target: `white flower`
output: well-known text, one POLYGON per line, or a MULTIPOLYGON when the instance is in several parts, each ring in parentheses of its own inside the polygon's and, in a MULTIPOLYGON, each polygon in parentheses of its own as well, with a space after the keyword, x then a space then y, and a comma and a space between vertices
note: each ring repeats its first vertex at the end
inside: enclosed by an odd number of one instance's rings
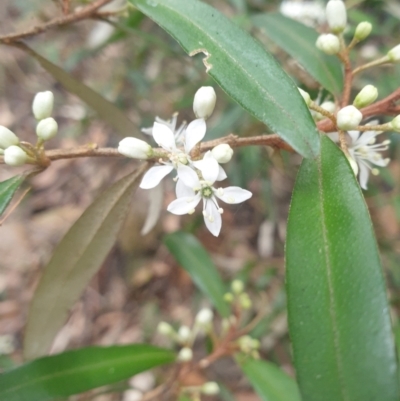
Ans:
POLYGON ((208 325, 212 322, 213 316, 213 311, 207 308, 202 308, 197 314, 195 318, 195 320, 198 325, 198 326, 205 327, 210 326, 208 325))
POLYGON ((177 183, 176 189, 177 199, 170 203, 167 210, 178 215, 190 214, 194 212, 196 206, 203 200, 203 214, 205 223, 210 232, 215 236, 219 235, 222 224, 221 214, 223 213, 223 209, 218 206, 217 197, 230 205, 240 203, 248 199, 252 196, 251 192, 238 187, 214 188, 213 185, 218 178, 219 172, 218 163, 212 156, 210 152, 207 152, 202 161, 193 162, 194 166, 201 171, 201 178, 191 167, 182 165, 178 172, 179 181, 177 183))
POLYGON ((127 137, 119 142, 118 151, 121 154, 127 157, 140 159, 145 160, 152 156, 153 150, 151 146, 146 142, 136 138, 132 137, 127 137))
POLYGON ((222 164, 230 161, 233 155, 233 149, 227 144, 221 144, 214 147, 211 151, 212 155, 217 161, 217 162, 222 164))
POLYGON ((339 110, 337 114, 337 124, 338 128, 344 130, 348 130, 355 129, 360 123, 363 117, 361 112, 355 107, 350 105, 339 110))
POLYGON ((56 136, 58 131, 58 125, 56 121, 51 117, 50 117, 43 119, 37 124, 36 131, 38 137, 45 141, 49 140, 56 136))
MULTIPOLYGON (((391 159, 385 158, 385 160, 379 152, 386 151, 391 140, 386 140, 381 143, 375 144, 376 140, 376 136, 382 132, 376 131, 366 131, 362 134, 358 131, 347 131, 351 139, 351 144, 348 149, 351 156, 356 162, 359 168, 359 179, 360 185, 363 189, 367 189, 367 184, 370 171, 375 175, 380 172, 372 166, 386 167, 391 159)), ((369 124, 375 125, 376 121, 369 124)))
POLYGON ((32 110, 34 115, 37 120, 41 120, 50 117, 53 109, 54 97, 53 93, 50 91, 41 92, 37 93, 33 101, 32 110))
POLYGON ((196 93, 194 97, 193 110, 197 118, 201 118, 206 119, 211 116, 214 110, 216 102, 216 94, 214 89, 210 86, 206 87, 201 87, 196 93))
POLYGON ((19 143, 19 139, 18 138, 12 131, 5 127, 0 125, 0 147, 1 149, 5 149, 11 146, 20 144, 19 143))
POLYGON ((177 356, 178 361, 185 362, 192 360, 193 356, 193 350, 188 347, 183 347, 178 354, 178 358, 177 356))
POLYGON ((220 390, 219 385, 215 382, 206 382, 201 386, 201 390, 202 394, 209 395, 215 395, 219 394, 220 390))
POLYGON ((180 168, 190 163, 191 160, 189 154, 196 144, 202 140, 206 132, 206 125, 204 119, 196 119, 190 123, 186 129, 184 141, 184 153, 177 146, 174 132, 166 125, 161 123, 155 122, 153 127, 152 134, 155 141, 161 147, 168 153, 169 161, 165 162, 162 162, 162 165, 155 166, 149 169, 144 176, 140 185, 141 188, 146 189, 153 188, 159 184, 162 179, 174 169, 175 169, 179 172, 180 168))
POLYGON ((4 162, 8 165, 16 167, 25 164, 28 159, 28 156, 25 151, 18 146, 12 145, 14 146, 10 146, 4 150, 4 162))
POLYGON ((342 0, 331 0, 327 2, 326 11, 326 16, 328 24, 332 32, 337 33, 341 33, 345 29, 347 22, 347 14, 345 5, 342 0))
POLYGON ((340 43, 339 39, 336 35, 330 34, 321 34, 317 39, 316 43, 316 47, 320 50, 327 54, 332 55, 337 54, 340 50, 340 43))
POLYGON ((286 0, 282 1, 279 9, 282 14, 288 17, 299 21, 306 25, 312 26, 313 27, 317 25, 322 24, 325 20, 325 11, 323 6, 320 2, 314 1, 301 1, 301 2, 294 0, 286 0))

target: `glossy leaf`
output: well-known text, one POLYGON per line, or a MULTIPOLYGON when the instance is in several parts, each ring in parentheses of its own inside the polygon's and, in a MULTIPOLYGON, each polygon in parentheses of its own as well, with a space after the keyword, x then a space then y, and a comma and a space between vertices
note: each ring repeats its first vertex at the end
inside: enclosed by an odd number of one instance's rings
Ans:
POLYGON ((244 108, 278 134, 296 150, 305 157, 315 157, 319 152, 319 138, 312 118, 294 83, 286 74, 272 56, 246 32, 214 8, 198 0, 128 0, 141 11, 152 19, 176 39, 189 55, 203 53, 206 70, 228 94, 244 108))
POLYGON ((94 201, 71 228, 56 248, 50 261, 44 270, 31 304, 25 335, 24 349, 25 357, 29 359, 44 355, 48 351, 57 332, 66 320, 68 311, 78 299, 82 292, 101 265, 114 243, 128 208, 132 193, 137 186, 146 164, 134 173, 127 176, 117 182, 109 188, 94 201))
POLYGON ((324 137, 321 144, 321 156, 316 160, 304 160, 297 177, 289 217, 286 249, 287 289, 290 337, 293 345, 294 361, 300 388, 304 401, 350 401, 354 400, 393 401, 400 399, 397 377, 396 358, 386 293, 377 246, 368 211, 359 186, 350 166, 341 150, 328 138, 324 137))
POLYGON ((176 232, 166 236, 164 241, 168 249, 178 262, 189 274, 198 288, 207 296, 214 305, 220 314, 225 317, 229 315, 230 309, 223 297, 227 290, 219 274, 217 269, 206 250, 194 236, 190 234, 182 232, 176 232))
POLYGON ((91 347, 70 351, 57 355, 40 358, 0 375, 0 401, 45 401, 80 393, 98 387, 111 384, 131 377, 136 374, 154 367, 172 362, 175 358, 174 353, 168 350, 148 345, 134 344, 134 345, 103 347, 91 347))
POLYGON ((7 180, 0 182, 0 215, 3 213, 11 201, 15 193, 18 189, 24 180, 26 175, 19 175, 11 178, 7 180))
POLYGON ((296 382, 278 367, 272 363, 260 360, 248 359, 243 363, 241 364, 241 368, 257 393, 263 401, 301 401, 299 390, 296 382))
POLYGON ((99 117, 108 123, 118 131, 123 136, 133 136, 141 138, 142 136, 137 127, 127 116, 112 103, 80 81, 76 79, 70 74, 40 55, 24 44, 20 43, 15 46, 23 50, 39 62, 42 67, 58 82, 69 92, 75 95, 88 105, 95 110, 99 117))
POLYGON ((300 63, 311 76, 330 92, 336 95, 340 95, 343 87, 343 79, 342 66, 339 60, 334 56, 329 56, 318 49, 315 45, 317 39, 319 35, 315 29, 306 26, 292 19, 286 17, 279 13, 271 13, 269 14, 260 14, 252 17, 252 22, 273 41, 300 63))

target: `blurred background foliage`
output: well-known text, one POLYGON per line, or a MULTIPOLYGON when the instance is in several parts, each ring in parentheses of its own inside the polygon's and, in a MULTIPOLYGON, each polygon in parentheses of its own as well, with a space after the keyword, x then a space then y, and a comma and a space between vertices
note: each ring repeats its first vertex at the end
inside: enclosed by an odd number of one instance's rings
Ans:
MULTIPOLYGON (((159 321, 166 320, 176 325, 190 324, 197 310, 208 303, 196 289, 187 273, 181 269, 163 244, 164 236, 179 229, 195 234, 209 252, 225 280, 240 278, 246 283, 254 298, 254 312, 267 305, 269 312, 250 333, 261 340, 261 354, 293 375, 285 309, 283 254, 288 207, 300 157, 263 148, 250 147, 237 150, 228 167, 229 183, 247 188, 255 194, 247 204, 226 208, 220 237, 213 238, 204 227, 201 214, 183 218, 169 214, 163 209, 158 225, 144 238, 139 234, 147 213, 149 193, 138 191, 115 247, 71 313, 68 321, 57 337, 52 352, 94 344, 104 345, 142 341, 165 345, 154 330, 159 321)), ((215 112, 208 122, 207 140, 234 133, 243 136, 259 135, 269 131, 234 102, 206 75, 200 56, 189 58, 170 36, 135 9, 109 22, 87 21, 46 32, 25 42, 35 51, 113 103, 128 116, 137 132, 152 125, 156 115, 166 120, 179 111, 178 123, 193 120, 192 103, 194 93, 200 86, 211 85, 216 89, 218 98, 215 112)), ((98 193, 136 166, 133 160, 87 159, 58 161, 31 182, 32 189, 22 203, 0 228, 0 349, 0 370, 21 362, 21 345, 27 309, 43 265, 47 262, 56 244, 98 193)), ((0 46, 0 124, 8 127, 25 140, 34 141, 34 122, 30 109, 35 92, 50 90, 55 94, 55 116, 60 126, 60 135, 49 143, 49 148, 74 147, 90 143, 116 147, 122 136, 89 106, 67 91, 29 55, 16 48, 0 46)), ((372 176, 365 194, 375 227, 387 279, 394 323, 400 340, 400 285, 400 140, 398 134, 391 134, 390 164, 378 177, 372 176)), ((350 27, 346 33, 349 40, 357 23, 366 20, 374 24, 372 35, 353 52, 354 63, 360 64, 375 58, 400 42, 400 7, 397 1, 348 0, 350 27)), ((252 27, 249 17, 254 13, 275 12, 282 6, 281 2, 266 0, 216 0, 207 2, 217 8, 243 28, 250 31, 272 52, 298 84, 318 97, 318 85, 298 64, 272 42, 252 27)), ((21 31, 53 18, 60 13, 60 3, 54 0, 3 0, 0 5, 0 35, 21 31)), ((220 360, 210 370, 208 379, 226 383, 220 399, 227 400, 257 400, 231 360, 220 360)), ((368 70, 355 81, 354 94, 366 84, 375 84, 382 99, 399 86, 400 69, 399 65, 368 70)), ((96 400, 130 400, 129 392, 122 394, 111 391, 97 396, 96 400)), ((0 180, 10 178, 15 171, 2 165, 0 180)), ((172 184, 166 187, 164 206, 174 198, 172 184)), ((160 372, 148 379, 150 389, 163 376, 160 372)), ((292 11, 303 2, 292 1, 292 11)), ((75 7, 85 2, 71 1, 75 7)), ((317 29, 324 30, 323 22, 317 29)))

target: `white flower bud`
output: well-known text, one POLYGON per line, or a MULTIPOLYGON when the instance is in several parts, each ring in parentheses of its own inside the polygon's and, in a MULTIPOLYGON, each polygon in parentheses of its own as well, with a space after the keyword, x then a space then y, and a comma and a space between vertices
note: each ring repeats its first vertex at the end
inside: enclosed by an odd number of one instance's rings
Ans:
POLYGON ((118 152, 127 157, 141 159, 147 159, 153 155, 153 150, 151 146, 146 142, 136 138, 131 137, 127 137, 119 142, 118 152))
POLYGON ((378 95, 378 90, 375 86, 371 85, 366 85, 358 94, 354 100, 353 105, 359 109, 367 106, 374 102, 377 99, 378 95))
POLYGON ((240 280, 234 280, 231 284, 231 288, 233 293, 238 295, 239 294, 243 292, 244 286, 243 282, 240 280))
POLYGON ((28 158, 28 156, 25 151, 18 146, 13 145, 9 147, 4 150, 4 162, 8 165, 16 167, 25 164, 28 158))
POLYGON ((41 139, 45 141, 49 140, 56 136, 58 131, 58 125, 56 121, 51 117, 50 117, 43 119, 37 124, 36 131, 37 136, 41 139))
POLYGON ((205 395, 215 395, 219 394, 220 391, 219 386, 216 382, 207 382, 203 384, 201 388, 201 393, 205 395))
POLYGON ((363 117, 361 112, 355 107, 350 105, 341 109, 337 114, 337 125, 339 129, 344 130, 351 130, 355 129, 360 123, 363 117))
POLYGON ((327 2, 326 11, 326 16, 328 24, 332 32, 339 33, 343 32, 346 26, 347 22, 347 14, 345 5, 342 0, 331 0, 327 2))
POLYGON ((400 115, 399 115, 395 117, 390 123, 391 126, 394 131, 399 132, 400 132, 400 115))
POLYGON ((191 361, 193 357, 193 353, 192 349, 188 348, 189 347, 185 347, 180 350, 180 351, 177 358, 179 361, 186 362, 191 361))
POLYGON ((198 325, 199 326, 204 327, 209 326, 213 319, 213 311, 207 308, 203 308, 205 309, 201 309, 197 314, 195 320, 198 325))
POLYGON ((227 144, 220 144, 213 148, 211 152, 213 157, 221 164, 226 163, 230 161, 234 153, 232 148, 227 144))
POLYGON ((395 62, 400 61, 400 44, 390 50, 387 54, 388 57, 390 61, 395 62))
POLYGON ((37 93, 33 101, 32 110, 34 115, 37 120, 41 120, 50 117, 53 109, 54 97, 53 93, 50 91, 41 92, 37 93))
POLYGON ((10 130, 4 126, 0 126, 0 148, 5 149, 11 146, 19 144, 19 140, 17 136, 10 130))
POLYGON ((180 342, 184 343, 189 341, 191 337, 191 331, 189 327, 185 326, 181 326, 178 331, 178 337, 180 342))
POLYGON ((247 293, 243 293, 239 295, 239 303, 243 310, 244 309, 250 309, 252 305, 252 302, 248 294, 247 293))
POLYGON ((305 102, 307 106, 309 106, 311 102, 311 98, 308 92, 305 91, 300 88, 298 88, 299 91, 305 102))
POLYGON ((196 93, 194 97, 193 108, 195 114, 197 118, 201 118, 206 119, 212 115, 216 102, 216 94, 213 88, 209 86, 207 87, 201 87, 196 93))
POLYGON ((330 101, 324 101, 320 106, 320 107, 329 112, 333 114, 336 110, 336 106, 334 102, 330 101))
POLYGON ((353 171, 355 176, 357 176, 359 171, 359 168, 357 163, 352 157, 348 156, 346 156, 353 171))
POLYGON ((173 335, 174 331, 174 330, 171 325, 163 321, 159 323, 157 327, 157 331, 161 334, 169 337, 169 336, 173 335))
POLYGON ((366 21, 365 21, 358 24, 355 31, 354 38, 358 40, 358 41, 362 41, 363 40, 369 36, 372 30, 372 24, 366 21))
POLYGON ((340 50, 340 42, 338 37, 332 34, 323 34, 318 37, 318 38, 316 42, 316 47, 320 50, 327 54, 332 55, 337 54, 340 50))

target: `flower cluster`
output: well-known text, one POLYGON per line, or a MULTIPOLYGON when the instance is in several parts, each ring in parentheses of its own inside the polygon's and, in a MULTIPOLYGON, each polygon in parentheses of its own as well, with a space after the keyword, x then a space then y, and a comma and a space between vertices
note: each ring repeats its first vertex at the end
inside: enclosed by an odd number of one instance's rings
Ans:
POLYGON ((200 157, 200 144, 206 133, 206 120, 213 112, 216 101, 215 90, 211 87, 202 87, 196 93, 193 104, 193 109, 197 119, 176 129, 176 114, 170 123, 157 118, 152 128, 143 130, 147 134, 152 135, 154 140, 161 149, 154 149, 148 143, 132 137, 124 138, 119 144, 118 151, 125 156, 140 159, 154 159, 158 162, 147 171, 141 182, 140 187, 144 189, 153 188, 159 184, 163 178, 172 172, 176 171, 176 193, 177 199, 169 204, 167 210, 177 215, 192 214, 199 203, 203 200, 203 215, 206 226, 214 236, 218 236, 221 230, 223 209, 219 206, 218 199, 230 204, 235 204, 243 202, 252 196, 251 192, 238 187, 231 187, 223 188, 216 184, 228 177, 220 164, 227 163, 233 155, 233 149, 227 144, 220 144, 200 157))

